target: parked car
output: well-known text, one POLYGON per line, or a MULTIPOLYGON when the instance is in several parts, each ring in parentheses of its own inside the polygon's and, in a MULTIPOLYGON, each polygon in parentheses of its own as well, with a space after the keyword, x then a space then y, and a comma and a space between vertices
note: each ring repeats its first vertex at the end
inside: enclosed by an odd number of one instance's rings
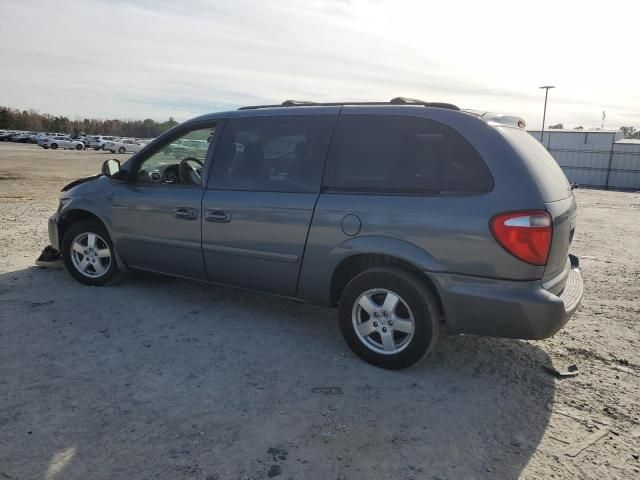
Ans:
POLYGON ((99 150, 103 149, 104 144, 108 141, 113 141, 117 137, 109 136, 93 136, 90 141, 89 146, 95 150, 99 150))
POLYGON ((112 153, 116 153, 136 152, 143 148, 145 145, 137 140, 131 139, 122 139, 120 140, 113 140, 105 142, 103 146, 103 150, 107 150, 112 153))
POLYGON ((15 136, 19 135, 22 132, 10 131, 6 131, 5 133, 1 134, 0 135, 0 141, 11 141, 11 139, 15 136))
POLYGON ((52 137, 46 137, 42 139, 39 145, 45 149, 50 148, 54 150, 60 148, 66 149, 70 149, 83 150, 85 145, 80 141, 74 140, 67 136, 54 136, 52 137))
POLYGON ((145 270, 275 294, 338 308, 339 327, 350 348, 361 358, 380 367, 398 369, 412 365, 433 349, 440 331, 538 340, 552 335, 565 325, 581 303, 584 290, 577 257, 567 254, 575 232, 577 209, 573 192, 561 169, 541 144, 525 131, 521 118, 462 111, 453 105, 396 98, 387 103, 359 104, 322 104, 286 102, 280 107, 253 107, 202 116, 171 129, 123 164, 114 159, 104 162, 103 174, 75 181, 62 190, 58 211, 49 220, 50 243, 61 252, 67 271, 83 285, 109 285, 125 270, 145 270), (177 160, 168 149, 179 140, 209 140, 207 149, 177 160))
POLYGON ((196 156, 201 155, 207 151, 209 145, 206 140, 198 140, 180 139, 168 146, 171 154, 176 158, 183 158, 189 156, 196 156))
POLYGON ((6 131, 6 133, 0 135, 0 140, 3 141, 12 141, 13 138, 18 136, 22 134, 22 132, 16 131, 6 131))
POLYGON ((39 133, 40 132, 33 132, 28 135, 26 142, 27 143, 36 143, 37 145, 37 140, 39 133))
POLYGON ((11 141, 13 142, 20 143, 27 143, 32 135, 37 134, 37 132, 21 132, 11 137, 11 141))

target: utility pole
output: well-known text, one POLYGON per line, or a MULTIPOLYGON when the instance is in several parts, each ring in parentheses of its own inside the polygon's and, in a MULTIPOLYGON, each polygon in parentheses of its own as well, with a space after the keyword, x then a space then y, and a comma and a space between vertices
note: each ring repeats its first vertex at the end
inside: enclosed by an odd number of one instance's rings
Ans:
POLYGON ((542 124, 541 137, 541 143, 545 144, 543 142, 544 138, 544 132, 546 116, 547 102, 549 89, 551 89, 555 88, 555 86, 547 85, 545 86, 538 87, 541 89, 545 89, 545 98, 543 116, 542 124))

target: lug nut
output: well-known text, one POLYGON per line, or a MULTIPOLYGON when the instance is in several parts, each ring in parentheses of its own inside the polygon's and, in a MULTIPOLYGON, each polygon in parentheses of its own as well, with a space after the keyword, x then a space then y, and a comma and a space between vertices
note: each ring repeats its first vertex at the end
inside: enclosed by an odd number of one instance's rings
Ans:
POLYGON ((384 311, 383 314, 385 317, 388 316, 388 312, 384 311))
POLYGON ((388 320, 388 325, 391 326, 393 325, 393 321, 392 320, 388 320))
POLYGON ((373 322, 373 325, 376 329, 379 325, 378 322, 373 322))
POLYGON ((386 333, 387 332, 387 328, 385 327, 383 327, 382 330, 383 333, 386 333))
POLYGON ((378 312, 374 312, 374 317, 377 317, 375 318, 379 317, 379 313, 378 312))

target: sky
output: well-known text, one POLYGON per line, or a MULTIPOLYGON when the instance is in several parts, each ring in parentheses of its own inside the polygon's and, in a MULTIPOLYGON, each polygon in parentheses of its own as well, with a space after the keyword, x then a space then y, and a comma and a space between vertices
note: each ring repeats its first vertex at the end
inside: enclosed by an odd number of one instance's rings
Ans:
POLYGON ((166 120, 170 115, 180 121, 203 113, 232 109, 244 105, 282 102, 286 99, 325 101, 387 100, 397 95, 453 103, 465 108, 519 115, 534 129, 541 125, 544 95, 539 85, 555 85, 549 96, 547 124, 562 123, 567 127, 599 127, 606 110, 605 128, 640 124, 640 92, 637 27, 640 16, 640 2, 632 1, 512 0, 508 1, 296 0, 80 0, 0 0, 0 105, 77 118, 81 117, 166 120))

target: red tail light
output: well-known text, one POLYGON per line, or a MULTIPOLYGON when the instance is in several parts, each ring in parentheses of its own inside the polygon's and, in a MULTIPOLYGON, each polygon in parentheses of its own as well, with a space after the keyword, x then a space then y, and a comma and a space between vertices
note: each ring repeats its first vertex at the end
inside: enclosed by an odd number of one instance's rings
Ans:
POLYGON ((552 220, 548 212, 540 210, 529 211, 511 212, 495 215, 490 222, 490 228, 497 241, 511 254, 522 261, 535 265, 546 265, 551 245, 552 233, 552 220))

